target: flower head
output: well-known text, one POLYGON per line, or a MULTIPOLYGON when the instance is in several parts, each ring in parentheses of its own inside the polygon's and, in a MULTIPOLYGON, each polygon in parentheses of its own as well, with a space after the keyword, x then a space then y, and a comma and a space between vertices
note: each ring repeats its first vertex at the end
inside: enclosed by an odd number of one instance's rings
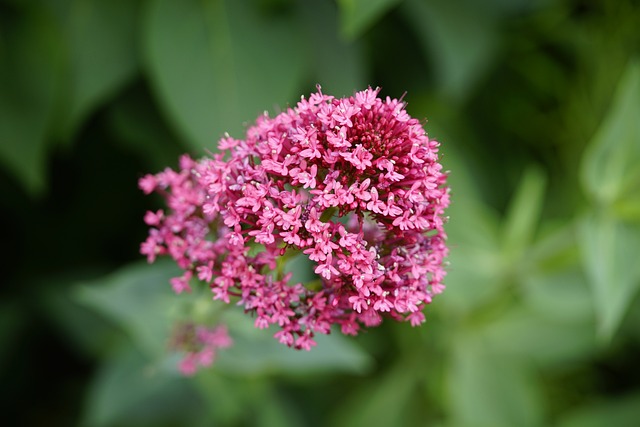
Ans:
POLYGON ((170 211, 146 214, 151 233, 140 249, 152 263, 156 256, 169 254, 186 273, 171 281, 177 292, 189 291, 188 281, 194 274, 209 285, 215 299, 229 303, 232 299, 254 316, 257 328, 277 325, 276 338, 285 345, 308 350, 314 345, 314 333, 328 333, 332 324, 339 324, 344 333, 356 334, 360 325, 376 326, 384 315, 416 325, 425 320, 421 311, 443 287, 443 260, 448 254, 443 213, 449 202, 449 191, 438 158, 438 143, 427 136, 420 122, 407 114, 403 101, 378 97, 379 89, 369 89, 340 100, 319 91, 273 118, 264 113, 239 141, 226 135, 218 144, 219 152, 198 162, 183 156, 178 172, 169 170, 142 178, 139 185, 146 194, 155 191, 165 195, 170 211), (316 288, 293 282, 282 271, 282 262, 295 256, 306 257, 314 264, 320 286, 316 288))

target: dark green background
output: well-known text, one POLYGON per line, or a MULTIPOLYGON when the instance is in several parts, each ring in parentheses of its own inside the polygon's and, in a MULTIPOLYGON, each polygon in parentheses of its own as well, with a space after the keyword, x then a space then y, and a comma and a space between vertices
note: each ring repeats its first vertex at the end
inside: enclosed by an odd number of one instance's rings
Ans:
MULTIPOLYGON (((0 0, 0 237, 3 247, 0 296, 0 408, 3 424, 33 426, 392 426, 636 426, 640 416, 640 299, 640 6, 637 1, 519 0, 41 0, 0 0), (382 96, 404 97, 411 115, 423 119, 430 136, 442 142, 442 162, 451 173, 452 201, 447 228, 451 250, 447 290, 426 309, 427 321, 421 329, 390 322, 351 339, 333 333, 309 353, 286 349, 235 310, 221 311, 204 290, 185 297, 172 295, 167 278, 176 271, 169 262, 148 266, 137 251, 147 232, 141 219, 146 209, 161 207, 161 201, 136 189, 139 176, 177 165, 179 153, 203 156, 226 130, 237 137, 264 109, 274 114, 315 89, 316 82, 332 95, 345 96, 368 86, 382 86, 382 96), (192 379, 181 379, 166 344, 173 322, 191 319, 204 322, 216 317, 228 323, 236 346, 221 352, 215 366, 192 379)), ((291 267, 299 278, 309 277, 308 263, 291 267)))

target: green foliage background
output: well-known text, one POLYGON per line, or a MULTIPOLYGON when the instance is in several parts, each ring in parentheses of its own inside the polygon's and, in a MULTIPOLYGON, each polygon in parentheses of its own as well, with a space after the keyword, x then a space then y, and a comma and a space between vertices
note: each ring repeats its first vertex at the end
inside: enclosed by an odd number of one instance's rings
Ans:
MULTIPOLYGON (((51 426, 440 426, 636 426, 640 417, 640 298, 640 6, 637 1, 515 0, 0 0, 0 215, 3 246, 0 315, 0 403, 6 425, 51 426), (452 202, 448 227, 451 252, 447 289, 427 310, 427 322, 421 329, 389 322, 352 340, 333 333, 309 353, 287 350, 235 311, 217 311, 204 293, 175 297, 166 281, 174 268, 169 262, 147 266, 136 251, 146 232, 141 216, 161 201, 143 196, 136 187, 138 177, 176 164, 180 152, 203 156, 226 130, 236 137, 263 109, 274 113, 314 90, 316 82, 327 92, 341 97, 368 86, 382 86, 382 94, 406 99, 411 115, 426 119, 429 136, 442 141, 442 161, 451 172, 452 202), (208 320, 214 316, 229 323, 236 346, 221 353, 214 367, 189 380, 180 377, 165 343, 175 319, 208 320)), ((310 274, 305 263, 292 268, 301 277, 310 274)))

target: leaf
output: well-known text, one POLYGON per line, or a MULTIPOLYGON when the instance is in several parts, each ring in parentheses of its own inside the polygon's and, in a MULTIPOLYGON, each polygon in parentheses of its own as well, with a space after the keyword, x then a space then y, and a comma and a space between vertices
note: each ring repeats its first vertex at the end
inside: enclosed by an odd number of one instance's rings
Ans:
POLYGON ((480 306, 493 298, 500 290, 502 285, 501 278, 504 267, 500 252, 497 216, 481 202, 465 197, 474 192, 465 192, 464 188, 453 189, 454 195, 451 207, 446 211, 451 218, 447 226, 447 231, 449 238, 450 253, 448 260, 450 264, 445 281, 447 288, 438 303, 448 306, 447 314, 464 314, 480 306))
POLYGON ((640 162, 640 109, 640 61, 636 60, 629 64, 619 83, 609 111, 587 148, 583 157, 581 167, 581 178, 584 191, 592 198, 594 202, 603 205, 610 205, 619 200, 628 199, 627 194, 632 189, 636 189, 635 200, 640 196, 640 172, 638 166, 640 162))
POLYGON ((61 26, 65 31, 66 42, 69 52, 68 89, 65 104, 66 110, 58 129, 63 140, 67 142, 72 141, 71 137, 90 113, 106 99, 131 80, 138 70, 138 60, 136 44, 139 2, 134 0, 113 0, 109 1, 93 0, 80 1, 74 0, 49 0, 59 17, 61 26))
POLYGON ((136 427, 170 425, 202 425, 198 419, 205 412, 195 391, 184 378, 167 375, 161 371, 155 370, 144 356, 129 346, 123 345, 102 364, 89 389, 85 407, 83 425, 93 427, 103 427, 115 425, 136 427))
POLYGON ((337 426, 360 427, 382 427, 394 425, 407 425, 407 410, 417 387, 417 381, 420 379, 416 372, 418 368, 416 363, 409 362, 401 358, 389 369, 373 381, 366 383, 349 396, 338 408, 332 420, 328 425, 337 426))
POLYGON ((525 172, 515 194, 512 199, 507 210, 503 232, 503 248, 505 256, 512 259, 520 257, 531 242, 536 228, 539 221, 544 201, 544 190, 546 182, 545 176, 539 168, 535 167, 530 167, 525 172))
POLYGON ((470 92, 470 89, 488 69, 498 48, 499 37, 497 22, 494 17, 483 4, 469 0, 431 0, 427 1, 415 0, 407 0, 400 9, 413 29, 418 35, 426 54, 434 65, 438 81, 438 85, 445 94, 458 100, 470 92))
POLYGON ((401 1, 399 0, 338 0, 338 4, 340 9, 341 26, 343 35, 349 40, 353 40, 360 36, 373 25, 387 12, 393 7, 401 1))
POLYGON ((161 102, 167 117, 192 147, 200 154, 203 147, 213 148, 215 142, 226 131, 235 135, 241 132, 245 123, 252 121, 264 110, 295 99, 302 77, 304 53, 295 29, 284 15, 268 19, 247 1, 186 0, 182 1, 155 0, 150 2, 145 12, 144 39, 143 45, 146 55, 146 70, 150 78, 154 92, 161 102))
POLYGON ((521 361, 488 351, 484 345, 476 338, 464 335, 457 338, 448 379, 448 413, 455 426, 464 427, 538 426, 543 424, 543 410, 541 405, 538 386, 529 366, 521 361))
POLYGON ((637 292, 640 285, 640 264, 637 257, 640 252, 640 224, 625 223, 618 220, 605 213, 597 214, 592 213, 585 216, 581 223, 578 231, 584 269, 591 285, 594 306, 597 314, 598 334, 601 339, 606 341, 610 339, 617 329, 633 297, 637 292))
POLYGON ((16 348, 20 348, 19 340, 23 335, 27 320, 25 312, 17 302, 4 299, 0 304, 0 372, 5 372, 5 366, 11 359, 16 348))
POLYGON ((113 130, 117 133, 118 138, 114 138, 114 142, 121 144, 126 151, 132 153, 145 162, 147 170, 162 170, 169 165, 177 164, 179 158, 185 148, 179 142, 176 136, 172 133, 154 104, 149 93, 142 88, 137 87, 127 93, 111 104, 108 115, 113 130))
POLYGON ((252 318, 236 310, 228 310, 223 313, 222 321, 228 325, 230 335, 234 341, 233 346, 221 351, 216 362, 216 367, 222 371, 241 375, 278 374, 303 374, 317 372, 338 371, 356 373, 363 373, 372 366, 372 358, 348 338, 335 331, 329 335, 316 334, 317 346, 310 351, 300 351, 289 348, 278 342, 272 335, 276 332, 272 329, 264 330, 255 329, 252 318))
POLYGON ((306 31, 309 61, 314 81, 322 86, 322 90, 335 96, 349 96, 355 91, 364 89, 367 81, 367 71, 365 66, 362 45, 356 41, 346 42, 338 37, 337 9, 331 2, 317 1, 313 2, 303 2, 300 12, 300 19, 303 23, 302 27, 306 31))
POLYGON ((178 275, 178 268, 169 262, 158 262, 151 266, 141 263, 125 267, 101 279, 83 285, 78 288, 76 294, 77 300, 105 315, 127 332, 137 346, 150 357, 163 356, 166 350, 172 320, 169 315, 175 305, 179 304, 179 297, 173 293, 169 284, 169 278, 178 275))
POLYGON ((605 401, 587 404, 563 416, 557 426, 560 427, 599 427, 607 425, 619 427, 633 427, 637 426, 640 415, 640 392, 636 392, 622 397, 618 397, 605 401))
POLYGON ((54 115, 64 63, 60 45, 60 35, 50 17, 36 11, 27 13, 17 12, 15 18, 1 31, 2 44, 0 51, 0 163, 33 195, 41 194, 45 189, 47 137, 54 115))

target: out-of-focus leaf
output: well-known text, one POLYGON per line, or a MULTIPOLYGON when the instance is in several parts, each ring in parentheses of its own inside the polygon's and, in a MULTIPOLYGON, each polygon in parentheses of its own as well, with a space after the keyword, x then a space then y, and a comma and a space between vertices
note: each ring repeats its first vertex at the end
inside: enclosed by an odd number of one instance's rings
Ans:
POLYGON ((583 187, 587 194, 591 196, 595 202, 604 205, 609 205, 625 196, 630 190, 634 189, 637 197, 640 186, 640 119, 640 61, 635 60, 629 64, 626 71, 620 81, 610 109, 607 115, 589 145, 583 157, 581 175, 583 187))
POLYGON ((45 182, 46 168, 45 162, 47 135, 51 125, 60 89, 61 76, 64 68, 63 57, 60 47, 60 35, 50 17, 38 11, 15 14, 16 18, 5 27, 0 29, 0 117, 0 163, 33 195, 41 193, 47 188, 45 182))
POLYGON ((92 110, 121 87, 134 76, 138 68, 137 47, 137 27, 139 3, 137 0, 112 0, 108 1, 94 0, 79 1, 69 0, 48 0, 60 20, 61 27, 65 30, 66 42, 69 52, 68 88, 65 103, 66 110, 58 129, 63 140, 68 143, 78 127, 92 110))
POLYGON ((113 128, 117 134, 116 142, 122 144, 124 149, 136 155, 145 161, 148 168, 152 171, 162 170, 168 166, 177 164, 179 157, 184 151, 184 149, 168 127, 156 109, 149 95, 141 89, 135 89, 113 103, 109 113, 109 118, 113 128))
POLYGON ((388 11, 397 4, 401 0, 338 0, 338 4, 340 9, 340 16, 342 32, 345 37, 352 40, 358 37, 372 26, 388 11))
POLYGON ((440 87, 444 93, 458 99, 470 93, 470 89, 487 70, 495 55, 499 40, 498 27, 492 10, 485 8, 484 4, 471 0, 407 0, 400 9, 418 35, 428 57, 432 58, 440 87))
POLYGON ((6 361, 18 346, 16 344, 16 339, 20 336, 20 332, 23 328, 26 317, 22 312, 21 307, 14 301, 5 301, 0 302, 0 372, 2 372, 6 361))
POLYGON ((186 0, 178 2, 167 0, 150 1, 145 13, 144 44, 147 69, 154 91, 161 102, 168 117, 193 148, 201 152, 203 147, 214 148, 216 140, 226 131, 238 136, 246 123, 255 119, 260 113, 275 106, 282 106, 296 97, 302 78, 304 52, 295 28, 287 19, 286 15, 267 17, 260 15, 259 10, 247 1, 186 0))
POLYGON ((418 368, 416 363, 409 363, 405 360, 399 359, 393 367, 372 384, 368 383, 356 392, 348 399, 341 404, 330 425, 354 427, 384 427, 394 425, 408 425, 407 410, 413 393, 417 387, 417 383, 420 379, 416 372, 418 368))
POLYGON ((592 355, 597 347, 592 329, 592 322, 566 321, 546 317, 540 313, 526 308, 514 308, 500 317, 497 321, 487 325, 483 333, 489 343, 494 350, 508 357, 524 360, 532 360, 548 368, 563 366, 567 363, 583 360, 592 355))
POLYGON ((346 42, 338 37, 338 19, 336 7, 332 2, 316 1, 312 2, 302 2, 301 15, 303 26, 308 35, 308 48, 307 53, 310 70, 315 82, 320 84, 323 90, 336 96, 350 96, 354 91, 364 89, 367 82, 365 65, 361 45, 357 41, 346 42))
POLYGON ((146 427, 168 425, 181 425, 186 426, 203 425, 198 420, 204 413, 201 400, 185 379, 168 375, 151 367, 148 360, 129 346, 121 346, 101 367, 89 390, 86 403, 83 424, 88 427, 127 426, 146 427))
POLYGON ((557 425, 559 427, 598 427, 605 426, 628 427, 636 427, 640 418, 640 393, 636 392, 633 394, 602 402, 590 403, 564 416, 557 425))
POLYGON ((73 296, 65 292, 60 292, 58 287, 56 292, 46 292, 42 297, 42 303, 53 324, 62 332, 66 342, 75 348, 78 353, 94 357, 102 356, 116 342, 123 338, 122 332, 113 326, 113 324, 86 307, 73 300, 73 296))
POLYGON ((451 219, 447 225, 447 230, 449 237, 450 254, 448 259, 450 263, 446 280, 447 290, 437 302, 448 306, 447 313, 465 313, 477 307, 490 300, 501 287, 501 275, 504 268, 500 252, 497 218, 493 212, 480 202, 465 198, 464 189, 454 189, 454 198, 451 206, 447 212, 451 219))
POLYGON ((123 268, 102 279, 85 284, 77 289, 77 300, 105 315, 121 327, 128 333, 136 344, 151 357, 163 355, 166 350, 171 324, 169 315, 173 307, 177 306, 179 297, 172 293, 168 278, 178 275, 178 268, 170 262, 158 262, 151 266, 140 263, 123 268))
POLYGON ((318 344, 309 351, 298 351, 287 347, 277 341, 273 336, 274 330, 260 330, 255 328, 252 319, 236 310, 229 310, 223 313, 222 321, 228 325, 230 335, 235 343, 220 353, 215 365, 222 371, 245 375, 270 374, 300 374, 318 372, 337 371, 359 373, 365 372, 372 364, 372 358, 348 338, 337 332, 327 335, 318 334, 315 338, 318 344))
POLYGON ((501 354, 488 351, 476 337, 461 334, 456 341, 452 358, 447 387, 449 407, 448 414, 456 427, 464 427, 468 426, 479 427, 538 426, 542 425, 543 413, 538 387, 530 365, 521 360, 507 357, 501 354))
POLYGON ((592 288, 594 306, 597 314, 598 332, 601 339, 606 340, 610 339, 618 327, 629 304, 640 286, 640 263, 637 258, 640 253, 640 224, 624 223, 613 218, 605 213, 587 215, 580 225, 579 231, 580 245, 584 267, 592 288))
POLYGON ((526 170, 518 187, 509 205, 505 219, 505 224, 503 230, 503 248, 505 256, 509 258, 514 257, 520 257, 524 251, 531 242, 536 228, 538 224, 544 200, 544 189, 546 181, 544 174, 538 167, 532 167, 526 170))

